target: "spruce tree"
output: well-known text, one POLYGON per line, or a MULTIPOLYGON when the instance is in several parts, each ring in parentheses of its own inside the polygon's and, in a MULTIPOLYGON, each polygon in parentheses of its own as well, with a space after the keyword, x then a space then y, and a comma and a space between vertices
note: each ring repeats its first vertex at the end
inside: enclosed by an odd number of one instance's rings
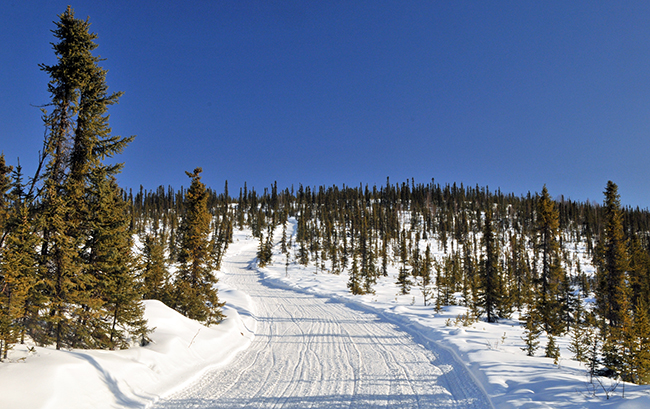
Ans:
POLYGON ((541 257, 541 270, 539 276, 539 287, 537 301, 537 308, 545 331, 550 334, 558 335, 562 332, 561 305, 559 301, 561 293, 560 286, 565 274, 560 262, 560 247, 558 241, 559 218, 557 210, 544 185, 537 207, 537 241, 541 257))
POLYGON ((539 324, 539 320, 534 310, 531 310, 524 318, 525 322, 524 337, 521 338, 525 343, 525 347, 521 349, 526 352, 527 356, 534 356, 535 352, 539 347, 539 339, 541 332, 539 324))
POLYGON ((420 274, 421 278, 421 283, 420 283, 423 299, 423 305, 427 306, 432 296, 431 281, 431 276, 433 259, 431 255, 430 245, 427 245, 424 257, 421 264, 421 270, 420 274))
POLYGON ((40 65, 41 69, 50 75, 51 112, 43 112, 47 133, 43 153, 47 162, 43 176, 39 208, 42 243, 39 263, 44 295, 48 298, 46 307, 48 311, 43 317, 50 330, 36 341, 42 343, 56 342, 57 350, 64 346, 73 346, 87 338, 105 338, 104 332, 89 334, 86 324, 101 314, 102 300, 94 289, 102 284, 86 273, 88 257, 86 243, 90 235, 91 226, 99 215, 90 212, 88 204, 91 174, 101 168, 107 177, 119 171, 121 164, 106 165, 101 162, 120 152, 133 139, 111 135, 107 111, 109 106, 116 103, 122 93, 109 94, 105 79, 106 71, 99 66, 100 58, 94 56, 96 34, 89 32, 90 22, 74 18, 74 11, 69 6, 56 23, 54 36, 60 41, 52 45, 58 62, 54 66, 40 65))
POLYGON ((143 317, 144 308, 141 302, 141 290, 135 274, 135 263, 132 253, 132 241, 127 210, 127 204, 122 198, 121 192, 114 178, 107 178, 103 169, 98 169, 91 178, 90 201, 89 211, 96 215, 90 227, 90 237, 87 243, 88 255, 86 275, 92 276, 96 284, 94 290, 102 304, 97 318, 93 323, 94 334, 92 344, 100 347, 113 349, 128 347, 128 340, 134 334, 145 340, 149 330, 143 317))
POLYGON ((14 174, 14 188, 7 194, 5 182, 9 180, 6 174, 11 168, 4 166, 4 158, 0 155, 0 187, 2 191, 2 215, 5 220, 3 228, 2 243, 0 254, 0 359, 6 359, 11 345, 23 340, 28 307, 33 300, 33 288, 36 283, 36 247, 38 243, 29 209, 29 199, 24 195, 19 166, 14 174))
POLYGON ((178 259, 179 265, 175 281, 174 303, 177 310, 188 317, 203 322, 207 325, 220 322, 223 318, 222 309, 224 303, 219 301, 216 287, 217 279, 214 274, 214 262, 209 256, 209 241, 211 217, 207 207, 207 193, 205 185, 200 180, 201 168, 196 168, 193 173, 185 172, 193 180, 185 196, 185 213, 179 230, 180 244, 178 259))
POLYGON ((348 288, 353 295, 357 295, 364 294, 364 290, 362 285, 361 276, 358 265, 358 258, 356 252, 357 251, 353 251, 352 258, 352 264, 351 269, 349 273, 349 279, 347 285, 348 288))
POLYGON ((483 236, 483 243, 485 247, 485 255, 480 270, 481 290, 479 298, 479 304, 484 310, 486 314, 488 322, 497 322, 497 310, 501 295, 499 284, 498 252, 492 219, 492 211, 488 210, 485 214, 485 222, 483 236))
POLYGON ((557 364, 559 360, 560 356, 560 352, 558 347, 555 341, 555 337, 551 334, 547 334, 547 336, 548 340, 547 345, 545 351, 545 357, 552 358, 554 359, 554 363, 557 364))
POLYGON ((622 291, 626 285, 626 273, 629 268, 628 258, 623 228, 619 197, 616 184, 609 180, 605 193, 604 209, 605 225, 603 236, 598 244, 594 263, 597 267, 596 276, 597 287, 596 298, 597 307, 601 317, 611 326, 619 326, 625 312, 620 305, 625 302, 622 291))
POLYGON ((579 295, 576 301, 576 305, 570 337, 569 351, 574 354, 574 359, 580 362, 587 363, 589 343, 588 342, 588 332, 586 328, 585 313, 583 306, 582 298, 579 295))
POLYGON ((169 285, 169 274, 165 254, 165 236, 161 234, 157 236, 153 234, 146 234, 142 240, 140 264, 142 283, 142 297, 146 300, 158 300, 168 305, 172 304, 169 285))
POLYGON ((266 239, 264 238, 264 234, 260 234, 260 242, 258 248, 257 255, 258 263, 259 267, 264 267, 270 264, 272 260, 272 237, 273 233, 271 228, 269 226, 268 233, 266 239))
POLYGON ((603 234, 598 244, 594 261, 596 268, 596 279, 597 285, 596 304, 601 320, 601 326, 603 333, 603 362, 609 373, 621 375, 625 379, 629 376, 630 370, 629 359, 632 347, 631 334, 633 323, 631 313, 631 296, 632 291, 629 285, 629 260, 623 226, 623 217, 620 207, 620 198, 617 191, 617 185, 609 181, 605 192, 604 211, 605 224, 603 234))
POLYGON ((408 253, 406 239, 406 232, 402 230, 399 247, 400 261, 400 267, 398 276, 396 284, 398 284, 402 295, 410 294, 411 283, 409 271, 407 267, 408 263, 408 253))
POLYGON ((633 341, 631 354, 630 375, 630 381, 639 384, 650 384, 650 319, 648 316, 648 307, 644 300, 642 300, 635 308, 633 331, 631 335, 633 341))

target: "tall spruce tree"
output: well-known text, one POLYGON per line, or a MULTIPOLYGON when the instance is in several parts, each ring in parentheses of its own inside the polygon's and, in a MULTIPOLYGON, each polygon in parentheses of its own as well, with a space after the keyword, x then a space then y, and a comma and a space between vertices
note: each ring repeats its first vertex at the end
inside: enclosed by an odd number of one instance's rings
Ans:
POLYGON ((537 244, 541 259, 541 270, 539 276, 539 287, 536 305, 541 322, 545 331, 550 334, 559 335, 563 328, 561 317, 561 306, 560 302, 561 294, 560 286, 565 276, 565 272, 561 265, 560 254, 560 248, 558 240, 559 228, 559 215, 555 205, 548 193, 545 185, 537 204, 537 244))
POLYGON ((626 298, 626 274, 629 268, 629 264, 623 227, 623 222, 617 185, 609 180, 605 191, 604 210, 605 224, 603 234, 598 244, 594 261, 597 269, 596 274, 596 283, 597 287, 596 298, 597 307, 601 317, 605 320, 608 325, 616 327, 620 325, 626 312, 622 308, 622 304, 627 302, 626 298))
POLYGON ((219 301, 216 285, 218 280, 214 274, 214 261, 210 256, 210 231, 211 216, 207 208, 208 193, 205 186, 201 181, 202 168, 197 168, 191 173, 185 172, 193 180, 185 196, 185 213, 179 229, 180 245, 178 257, 179 265, 175 281, 174 303, 177 310, 188 317, 203 322, 207 325, 218 323, 223 319, 222 308, 224 303, 219 301))
POLYGON ((479 304, 484 310, 486 314, 486 318, 488 322, 496 322, 498 317, 497 312, 501 296, 501 292, 499 286, 499 276, 498 253, 497 242, 494 231, 492 210, 488 209, 485 214, 485 219, 483 235, 483 242, 485 249, 485 254, 480 271, 480 285, 481 291, 479 297, 479 304))
POLYGON ((133 139, 111 135, 107 111, 110 105, 117 103, 121 93, 109 94, 105 80, 106 71, 97 64, 102 60, 91 53, 98 47, 94 42, 98 35, 89 32, 90 22, 76 19, 72 8, 68 7, 55 24, 54 36, 60 41, 53 45, 58 64, 40 66, 51 78, 48 87, 51 97, 51 112, 43 111, 47 133, 43 153, 47 163, 43 176, 39 210, 42 241, 39 264, 44 293, 47 297, 47 312, 43 317, 49 328, 37 341, 41 343, 55 342, 57 349, 66 346, 90 346, 86 339, 100 339, 109 336, 101 331, 89 334, 86 323, 100 315, 103 303, 95 288, 100 285, 86 268, 90 251, 86 245, 94 222, 99 215, 89 210, 91 174, 101 168, 107 178, 120 170, 122 164, 104 165, 102 161, 120 152, 133 139))
POLYGON ((596 280, 597 284, 596 303, 601 320, 601 325, 604 337, 603 348, 603 363, 610 373, 622 376, 626 381, 631 378, 630 358, 634 350, 633 340, 632 293, 629 274, 629 259, 623 225, 623 217, 620 206, 620 200, 616 184, 609 181, 605 190, 604 213, 604 230, 597 246, 594 261, 596 268, 596 280))

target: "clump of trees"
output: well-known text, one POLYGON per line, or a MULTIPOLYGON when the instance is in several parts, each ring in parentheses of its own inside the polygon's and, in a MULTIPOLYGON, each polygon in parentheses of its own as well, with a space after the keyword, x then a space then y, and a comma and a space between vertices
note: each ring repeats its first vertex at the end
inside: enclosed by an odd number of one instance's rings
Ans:
POLYGON ((220 260, 227 239, 223 230, 217 232, 219 246, 211 241, 211 216, 207 211, 205 186, 200 183, 199 168, 192 175, 192 185, 183 201, 185 212, 177 232, 179 273, 173 283, 167 271, 162 236, 155 226, 144 239, 143 257, 139 259, 134 253, 133 235, 135 228, 132 197, 127 197, 114 178, 124 164, 109 164, 105 162, 121 152, 134 138, 113 135, 108 122, 108 108, 117 102, 122 93, 109 93, 104 69, 99 66, 100 58, 93 55, 97 35, 89 31, 90 21, 75 18, 72 8, 68 7, 55 23, 53 50, 57 58, 57 64, 40 66, 50 77, 48 88, 51 100, 42 110, 46 134, 36 174, 26 182, 19 164, 15 167, 7 165, 4 156, 0 154, 0 359, 6 359, 10 347, 30 336, 38 345, 54 345, 58 348, 124 348, 137 341, 146 343, 151 330, 143 316, 142 297, 160 299, 189 316, 209 324, 220 321, 222 303, 218 300, 213 273, 214 263, 205 260, 220 260))
MULTIPOLYGON (((94 55, 96 34, 89 32, 89 22, 75 18, 69 6, 56 23, 54 50, 57 60, 56 65, 41 65, 41 69, 51 77, 48 87, 52 101, 42 109, 46 134, 38 172, 29 184, 24 184, 19 166, 10 178, 12 186, 11 192, 3 191, 4 211, 8 216, 2 226, 4 231, 2 247, 2 328, 3 358, 11 344, 29 334, 38 344, 55 344, 57 348, 124 348, 133 335, 145 340, 149 331, 142 316, 143 311, 131 262, 132 242, 129 229, 128 207, 114 178, 122 164, 108 165, 105 160, 119 154, 133 138, 112 135, 108 122, 107 108, 118 101, 122 93, 109 93, 106 83, 106 71, 98 65, 100 59, 94 55)), ((10 168, 3 165, 4 181, 10 168)))

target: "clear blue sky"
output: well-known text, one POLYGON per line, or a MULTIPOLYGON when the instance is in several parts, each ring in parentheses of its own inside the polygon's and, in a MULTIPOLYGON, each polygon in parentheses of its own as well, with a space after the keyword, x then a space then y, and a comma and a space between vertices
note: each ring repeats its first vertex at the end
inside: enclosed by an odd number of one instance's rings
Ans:
MULTIPOLYGON (((476 184, 517 194, 540 191, 545 183, 552 195, 601 202, 608 179, 618 183, 623 205, 650 207, 650 2, 646 1, 273 1, 114 1, 71 2, 78 18, 89 16, 97 41, 111 91, 125 91, 119 105, 110 109, 114 134, 138 136, 118 159, 126 164, 119 183, 126 188, 189 185, 185 172, 203 166, 203 182, 221 192, 226 179, 235 196, 245 181, 260 192, 276 180, 280 188, 302 185, 381 184, 404 181, 476 184)), ((9 1, 3 4, 0 57, 0 148, 12 165, 19 156, 27 173, 31 173, 43 139, 43 127, 37 105, 48 103, 47 75, 39 70, 38 63, 54 64, 51 47, 53 23, 69 1, 9 1)))

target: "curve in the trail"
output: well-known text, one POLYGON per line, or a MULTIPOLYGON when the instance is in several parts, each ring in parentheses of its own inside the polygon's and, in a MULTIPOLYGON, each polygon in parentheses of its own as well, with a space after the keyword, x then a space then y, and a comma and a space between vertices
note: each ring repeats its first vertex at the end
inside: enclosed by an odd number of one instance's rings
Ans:
POLYGON ((341 303, 299 292, 264 285, 257 272, 247 267, 256 254, 253 248, 224 260, 225 281, 250 295, 256 303, 258 324, 255 339, 249 348, 241 353, 227 366, 207 373, 195 383, 160 401, 153 407, 160 409, 185 408, 301 408, 491 408, 490 401, 462 366, 445 354, 437 354, 413 341, 412 337, 376 314, 348 307, 341 303))

